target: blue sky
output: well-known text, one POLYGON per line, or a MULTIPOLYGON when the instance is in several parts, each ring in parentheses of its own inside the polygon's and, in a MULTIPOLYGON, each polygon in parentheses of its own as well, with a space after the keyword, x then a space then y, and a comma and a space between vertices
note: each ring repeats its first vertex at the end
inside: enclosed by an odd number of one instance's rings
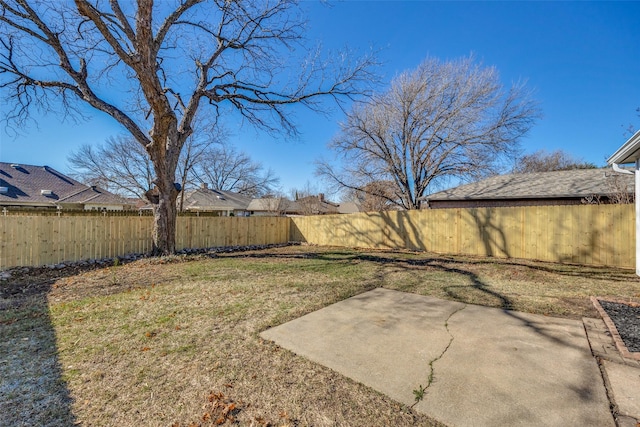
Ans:
MULTIPOLYGON (((415 67, 429 55, 445 60, 473 54, 486 65, 496 66, 505 85, 524 79, 535 91, 544 116, 521 143, 526 152, 562 149, 584 160, 601 165, 628 137, 626 130, 629 125, 640 128, 640 118, 636 110, 640 105, 640 2, 434 2, 412 1, 349 1, 326 3, 305 0, 301 6, 307 11, 309 44, 321 43, 324 49, 334 51, 348 46, 358 52, 380 49, 384 87, 398 73, 415 67)), ((232 133, 231 142, 274 171, 281 179, 282 191, 316 182, 313 163, 319 156, 331 157, 325 146, 337 131, 342 115, 338 110, 325 116, 297 110, 296 119, 301 135, 295 142, 282 137, 271 137, 233 121, 225 123, 232 133)), ((57 116, 38 117, 39 127, 22 128, 22 135, 16 138, 0 131, 0 161, 50 166, 64 172, 68 171, 66 158, 72 150, 85 143, 98 143, 121 132, 120 126, 104 114, 93 114, 89 121, 84 123, 64 122, 57 116)))

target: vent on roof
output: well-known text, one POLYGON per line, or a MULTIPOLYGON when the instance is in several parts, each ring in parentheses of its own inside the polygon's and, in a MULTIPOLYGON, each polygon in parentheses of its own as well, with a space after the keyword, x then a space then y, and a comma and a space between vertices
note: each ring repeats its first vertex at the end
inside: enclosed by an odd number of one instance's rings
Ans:
POLYGON ((41 191, 41 195, 48 196, 52 195, 52 190, 48 190, 42 189, 41 191))
POLYGON ((0 194, 4 194, 8 193, 8 187, 3 186, 1 187, 0 188, 0 194))
POLYGON ((217 197, 217 199, 221 200, 225 200, 225 198, 223 196, 219 195, 215 196, 217 197))
POLYGON ((15 169, 17 169, 21 167, 21 165, 19 164, 14 164, 16 163, 10 165, 10 166, 15 169))

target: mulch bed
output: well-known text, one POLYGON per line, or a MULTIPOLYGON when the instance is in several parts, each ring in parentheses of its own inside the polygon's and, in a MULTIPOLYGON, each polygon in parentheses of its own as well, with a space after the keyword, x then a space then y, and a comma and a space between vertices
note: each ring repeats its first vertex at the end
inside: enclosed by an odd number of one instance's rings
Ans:
POLYGON ((640 360, 640 303, 629 302, 592 298, 593 303, 603 318, 613 337, 616 345, 624 357, 640 360))
POLYGON ((634 307, 629 305, 607 301, 600 301, 600 304, 612 320, 616 327, 627 348, 631 352, 640 352, 640 306, 634 307))

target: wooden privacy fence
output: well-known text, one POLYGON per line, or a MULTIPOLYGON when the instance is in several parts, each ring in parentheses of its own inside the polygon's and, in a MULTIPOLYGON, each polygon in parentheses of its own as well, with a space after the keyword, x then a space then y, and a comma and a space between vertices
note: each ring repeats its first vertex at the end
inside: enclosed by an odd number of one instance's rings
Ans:
POLYGON ((293 218, 291 239, 321 245, 329 245, 387 249, 406 249, 448 254, 473 255, 518 258, 567 263, 633 268, 635 264, 635 216, 634 205, 575 205, 571 206, 534 206, 503 208, 443 209, 367 213, 293 218))
MULTIPOLYGON (((153 217, 144 216, 14 216, 0 216, 0 270, 18 266, 35 266, 90 259, 110 258, 135 253, 145 253, 151 250, 151 240, 153 225, 153 217)), ((268 217, 243 218, 239 217, 207 217, 179 216, 177 221, 176 240, 176 249, 252 245, 276 243, 284 243, 289 240, 290 223, 288 218, 268 217)))
MULTIPOLYGON (((633 205, 579 205, 500 208, 446 209, 287 218, 283 217, 206 217, 178 216, 176 240, 177 249, 285 243, 289 241, 309 242, 313 244, 352 247, 419 250, 439 253, 519 258, 558 262, 633 268, 635 264, 635 217, 633 205)), ((17 266, 33 266, 88 259, 110 258, 133 253, 150 252, 153 218, 147 216, 14 216, 0 216, 0 270, 17 266)))

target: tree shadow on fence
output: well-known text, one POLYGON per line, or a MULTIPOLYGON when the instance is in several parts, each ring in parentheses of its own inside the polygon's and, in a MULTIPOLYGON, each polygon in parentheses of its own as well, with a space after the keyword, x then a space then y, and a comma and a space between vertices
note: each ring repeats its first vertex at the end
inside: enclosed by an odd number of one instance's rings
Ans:
POLYGON ((480 239, 484 248, 484 255, 489 256, 497 256, 511 258, 512 256, 510 252, 506 234, 504 231, 504 226, 499 223, 494 216, 492 209, 469 209, 469 218, 465 217, 467 221, 473 220, 470 225, 476 228, 480 239))
POLYGON ((60 362, 56 339, 56 334, 50 314, 47 296, 51 288, 51 282, 38 287, 37 291, 25 297, 8 296, 3 288, 5 284, 0 284, 0 334, 2 338, 0 344, 0 426, 33 426, 37 425, 58 426, 75 425, 76 419, 72 411, 73 400, 68 389, 60 362))

